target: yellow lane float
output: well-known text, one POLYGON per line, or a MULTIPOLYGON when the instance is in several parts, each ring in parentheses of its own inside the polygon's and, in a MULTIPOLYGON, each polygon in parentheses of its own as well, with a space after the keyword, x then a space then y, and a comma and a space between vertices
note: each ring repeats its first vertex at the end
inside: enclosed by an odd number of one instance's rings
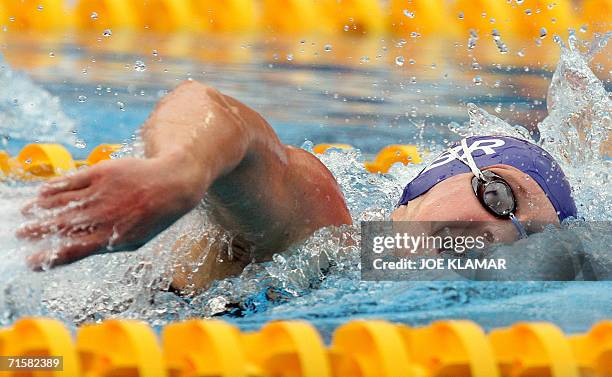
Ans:
MULTIPOLYGON (((114 154, 121 150, 122 145, 116 144, 102 144, 98 146, 91 152, 86 160, 74 160, 70 153, 62 146, 58 144, 30 144, 23 148, 17 157, 11 158, 5 151, 0 151, 0 177, 10 177, 22 180, 45 179, 62 175, 84 166, 91 166, 105 160, 111 159, 114 154)), ((365 162, 364 166, 370 173, 387 173, 393 164, 400 163, 406 165, 410 163, 416 164, 421 163, 422 159, 416 146, 412 145, 389 145, 381 150, 372 161, 365 162)), ((313 147, 313 153, 322 154, 332 149, 348 150, 353 148, 350 144, 319 144, 313 147)))
POLYGON ((427 327, 411 329, 402 325, 403 335, 408 350, 413 357, 414 362, 428 370, 428 376, 479 377, 496 377, 500 376, 494 357, 492 348, 483 330, 472 321, 441 321, 434 323, 427 327))
POLYGON ((141 322, 125 320, 110 320, 100 324, 86 325, 78 329, 76 343, 81 362, 82 375, 89 377, 118 376, 166 377, 167 373, 162 351, 155 334, 149 326, 141 322))
POLYGON ((326 153, 329 149, 339 149, 346 150, 353 149, 352 145, 347 144, 343 144, 335 143, 327 144, 323 143, 325 144, 319 144, 314 146, 313 148, 313 152, 317 154, 322 154, 326 153))
POLYGON ((121 0, 79 0, 75 8, 75 13, 76 25, 82 29, 98 31, 115 28, 134 28, 140 23, 140 19, 136 9, 131 1, 121 0))
POLYGON ((603 321, 596 325, 586 334, 576 335, 570 338, 571 345, 582 376, 602 376, 611 375, 612 371, 612 321, 603 321))
POLYGON ((386 31, 387 27, 387 21, 382 8, 382 3, 378 0, 345 0, 341 1, 333 0, 322 0, 319 6, 319 13, 322 17, 328 19, 327 23, 329 28, 328 32, 336 33, 348 32, 360 35, 367 34, 380 34, 386 31))
POLYGON ((311 0, 262 0, 261 5, 261 16, 260 23, 264 32, 283 33, 293 34, 309 32, 320 32, 325 31, 327 20, 319 13, 317 8, 311 0))
POLYGON ((39 177, 42 178, 49 178, 63 174, 75 169, 76 167, 71 155, 63 146, 56 144, 30 144, 23 148, 15 160, 10 161, 13 165, 13 172, 16 172, 18 176, 27 179, 39 177))
POLYGON ((78 359, 77 352, 70 333, 60 322, 49 319, 33 319, 25 318, 16 322, 12 328, 0 330, 0 356, 29 357, 36 356, 40 358, 61 356, 62 358, 56 370, 44 372, 26 373, 19 371, 6 371, 0 370, 0 375, 8 377, 29 376, 48 376, 52 377, 69 376, 81 376, 81 364, 78 359))
POLYGON ((223 32, 242 32, 254 30, 257 24, 257 15, 255 3, 251 0, 204 0, 200 1, 196 1, 192 4, 197 15, 200 28, 206 31, 223 32))
POLYGON ((404 376, 408 377, 424 376, 412 362, 406 349, 399 331, 395 325, 384 321, 351 321, 335 330, 330 349, 334 366, 334 376, 342 377, 361 376, 374 376, 389 377, 404 376))
POLYGON ((77 165, 94 165, 101 161, 108 160, 112 158, 112 154, 120 151, 123 146, 119 144, 102 144, 93 149, 86 161, 77 161, 77 165))
POLYGON ((415 32, 425 37, 449 35, 454 35, 458 33, 459 29, 457 23, 449 13, 447 3, 442 1, 434 0, 414 0, 410 2, 403 0, 390 0, 390 26, 393 33, 406 37, 415 32))
POLYGON ((131 0, 137 12, 140 16, 143 30, 150 30, 158 32, 189 31, 199 30, 200 26, 195 14, 192 1, 164 0, 131 0))
POLYGON ((66 2, 62 0, 0 0, 0 16, 8 15, 8 21, 4 17, 0 23, 6 26, 10 29, 15 28, 18 30, 38 30, 47 31, 67 28, 72 26, 72 12, 66 8, 66 2))
POLYGON ((8 328, 0 329, 0 356, 63 357, 63 371, 50 371, 30 373, 0 371, 0 376, 133 377, 183 377, 206 376, 229 377, 311 376, 316 377, 426 377, 441 376, 464 377, 515 377, 519 376, 578 377, 606 377, 611 375, 612 321, 602 321, 586 333, 568 337, 550 323, 519 323, 507 328, 492 330, 488 335, 474 322, 462 320, 444 320, 422 327, 411 327, 379 320, 357 320, 348 322, 335 330, 328 347, 313 326, 304 321, 274 321, 255 332, 242 332, 232 325, 218 320, 191 320, 167 325, 162 331, 162 344, 148 324, 131 320, 108 320, 101 323, 81 326, 76 332, 76 340, 72 339, 68 330, 58 321, 48 319, 22 318, 8 328))
POLYGON ((246 377, 250 375, 247 368, 246 355, 242 346, 242 340, 240 331, 236 327, 221 321, 190 320, 185 322, 177 323, 166 326, 162 333, 163 350, 170 376, 208 376, 231 377, 246 377))
POLYGON ((367 162, 364 165, 367 170, 372 173, 387 173, 392 166, 397 163, 401 163, 404 165, 411 163, 417 164, 423 162, 416 146, 410 145, 390 145, 383 148, 377 155, 373 161, 367 162))
POLYGON ((320 335, 313 326, 306 322, 296 321, 278 321, 267 324, 258 332, 247 333, 243 335, 243 344, 251 370, 258 376, 293 376, 316 377, 332 377, 331 370, 328 362, 327 351, 320 335))
POLYGON ((568 339, 564 335, 558 327, 548 323, 519 323, 509 328, 493 330, 489 336, 500 369, 503 376, 539 376, 562 377, 580 377, 576 361, 568 339))
POLYGON ((122 146, 115 144, 103 144, 98 146, 91 152, 86 160, 82 161, 74 161, 69 151, 59 144, 29 144, 22 149, 17 157, 11 158, 5 151, 0 151, 0 177, 5 176, 23 180, 44 179, 59 176, 82 166, 90 166, 112 158, 112 154, 118 152, 122 146))
POLYGON ((582 12, 581 16, 583 24, 588 25, 592 30, 590 31, 605 32, 609 32, 612 25, 612 17, 610 16, 612 13, 612 0, 582 0, 582 12))
POLYGON ((158 32, 192 31, 197 30, 224 32, 253 30, 258 24, 263 31, 286 33, 320 33, 344 35, 348 31, 360 34, 377 34, 391 31, 406 38, 415 32, 425 36, 441 36, 464 37, 467 30, 474 29, 482 35, 490 35, 493 29, 497 29, 505 39, 539 38, 544 30, 547 35, 567 33, 568 28, 579 29, 584 23, 598 31, 606 31, 610 24, 611 0, 585 0, 577 2, 569 0, 548 1, 536 0, 511 1, 491 0, 392 0, 388 1, 374 0, 224 0, 77 0, 75 6, 69 6, 65 0, 0 0, 0 17, 9 29, 45 31, 77 27, 98 31, 108 29, 152 30, 158 32))

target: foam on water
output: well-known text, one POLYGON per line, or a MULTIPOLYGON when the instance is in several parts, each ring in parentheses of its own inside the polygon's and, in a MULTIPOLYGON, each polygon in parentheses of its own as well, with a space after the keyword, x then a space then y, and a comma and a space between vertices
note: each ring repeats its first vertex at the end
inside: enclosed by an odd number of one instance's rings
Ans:
MULTIPOLYGON (((24 257, 35 249, 52 247, 53 239, 43 241, 37 245, 15 240, 13 232, 22 219, 17 209, 36 192, 33 186, 0 184, 0 209, 9 221, 0 222, 1 261, 0 266, 0 325, 6 325, 25 315, 50 315, 74 324, 117 316, 144 319, 156 326, 188 317, 223 315, 248 328, 274 318, 311 318, 321 329, 328 329, 355 316, 378 317, 415 324, 446 317, 467 317, 478 321, 486 327, 506 325, 519 319, 552 320, 568 330, 582 330, 598 319, 608 317, 612 299, 609 294, 610 282, 601 282, 596 285, 577 285, 586 283, 543 283, 409 282, 384 283, 362 282, 359 276, 359 225, 320 230, 306 241, 267 263, 251 264, 240 276, 221 281, 205 292, 182 298, 167 291, 171 274, 183 250, 173 247, 177 239, 196 241, 204 236, 217 239, 228 237, 208 222, 204 205, 197 208, 136 252, 98 255, 69 266, 35 274, 25 268, 24 257), (558 303, 569 295, 573 298, 569 308, 558 303)), ((611 220, 605 209, 611 207, 609 165, 600 147, 610 131, 610 99, 602 84, 588 68, 589 55, 580 52, 576 41, 571 39, 568 47, 562 46, 562 56, 552 81, 548 99, 549 115, 539 126, 541 144, 559 158, 574 188, 578 201, 580 217, 590 220, 611 220)), ((388 217, 407 181, 418 173, 422 166, 395 166, 388 175, 373 175, 364 171, 360 151, 331 151, 321 157, 339 182, 356 225, 363 220, 381 220, 388 217)), ((470 123, 463 125, 454 124, 449 127, 458 137, 473 134, 505 134, 530 139, 532 135, 520 127, 514 127, 474 106, 469 104, 470 123)), ((53 138, 65 132, 52 125, 65 124, 56 100, 27 80, 18 80, 11 89, 28 87, 32 103, 50 102, 56 122, 29 123, 30 129, 53 138)), ((602 266, 609 265, 608 245, 612 244, 612 236, 593 238, 585 221, 576 221, 566 226, 578 235, 602 266)), ((24 135, 15 121, 33 119, 25 110, 1 109, 0 115, 14 120, 1 126, 10 135, 24 135)), ((541 244, 554 241, 558 235, 551 231, 531 237, 530 242, 541 244)), ((420 141, 432 151, 430 158, 446 146, 420 141)), ((0 91, 0 99, 11 97, 0 91)))
POLYGON ((7 138, 14 138, 32 141, 33 135, 39 142, 73 143, 74 139, 73 131, 75 127, 75 122, 63 113, 58 97, 52 95, 31 81, 25 74, 11 70, 0 54, 0 136, 7 138))

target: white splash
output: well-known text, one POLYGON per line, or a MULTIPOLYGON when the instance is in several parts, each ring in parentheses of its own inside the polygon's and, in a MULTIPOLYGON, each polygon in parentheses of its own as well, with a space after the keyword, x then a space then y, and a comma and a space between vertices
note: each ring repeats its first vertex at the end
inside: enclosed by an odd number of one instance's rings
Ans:
POLYGON ((75 124, 62 110, 59 98, 52 95, 35 83, 25 75, 10 68, 0 54, 0 136, 12 138, 50 142, 73 144, 75 124))

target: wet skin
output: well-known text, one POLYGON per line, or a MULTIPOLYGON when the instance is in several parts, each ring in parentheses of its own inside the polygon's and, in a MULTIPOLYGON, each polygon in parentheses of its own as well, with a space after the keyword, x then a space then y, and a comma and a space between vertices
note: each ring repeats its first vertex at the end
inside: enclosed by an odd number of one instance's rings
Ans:
MULTIPOLYGON (((473 176, 470 172, 451 177, 437 184, 424 194, 408 203, 395 209, 391 215, 391 219, 395 221, 433 221, 438 222, 435 226, 444 227, 444 221, 474 223, 469 232, 476 234, 482 234, 487 233, 494 236, 496 242, 511 242, 518 239, 518 233, 516 228, 509 219, 502 219, 498 218, 484 208, 474 193, 472 188, 471 181, 473 176)), ((481 170, 491 170, 505 180, 511 187, 515 196, 517 208, 515 215, 525 227, 528 233, 540 232, 544 224, 560 224, 554 208, 539 185, 531 177, 512 166, 499 164, 481 170)), ((432 229, 429 233, 434 233, 439 229, 432 229)))
MULTIPOLYGON (((28 264, 36 270, 67 264, 100 252, 135 249, 169 226, 200 203, 205 196, 210 205, 212 219, 235 237, 231 245, 206 240, 179 239, 174 248, 185 262, 177 267, 173 284, 177 290, 190 291, 206 288, 213 280, 239 274, 250 261, 262 261, 311 235, 315 230, 328 226, 352 223, 343 195, 333 176, 318 159, 306 151, 282 144, 268 123, 255 111, 236 100, 200 83, 190 81, 182 84, 160 101, 142 128, 146 159, 130 158, 107 161, 65 177, 57 178, 43 185, 37 198, 22 210, 29 220, 16 232, 20 238, 39 239, 55 233, 62 241, 56 249, 39 251, 28 257, 28 264), (204 260, 197 272, 189 271, 194 262, 204 260), (222 257, 229 247, 234 249, 232 258, 222 257)), ((496 219, 482 208, 472 192, 469 175, 459 175, 438 184, 427 193, 393 212, 392 220, 491 220, 508 234, 515 229, 509 221, 496 219)), ((558 223, 551 204, 537 184, 512 167, 499 166, 491 169, 509 181, 518 199, 518 216, 521 221, 536 219, 558 223)))

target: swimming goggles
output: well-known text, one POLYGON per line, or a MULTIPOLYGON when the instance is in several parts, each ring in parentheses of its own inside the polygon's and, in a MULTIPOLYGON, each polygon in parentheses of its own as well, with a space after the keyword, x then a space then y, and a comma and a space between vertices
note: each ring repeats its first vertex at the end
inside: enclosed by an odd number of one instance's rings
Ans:
POLYGON ((471 182, 473 190, 483 207, 498 218, 510 219, 518 231, 520 238, 527 238, 527 233, 524 227, 519 221, 515 215, 516 207, 516 201, 515 196, 509 184, 500 176, 490 171, 482 171, 478 168, 468 147, 466 139, 461 139, 461 146, 465 160, 451 147, 448 151, 453 157, 467 165, 474 175, 471 182))

